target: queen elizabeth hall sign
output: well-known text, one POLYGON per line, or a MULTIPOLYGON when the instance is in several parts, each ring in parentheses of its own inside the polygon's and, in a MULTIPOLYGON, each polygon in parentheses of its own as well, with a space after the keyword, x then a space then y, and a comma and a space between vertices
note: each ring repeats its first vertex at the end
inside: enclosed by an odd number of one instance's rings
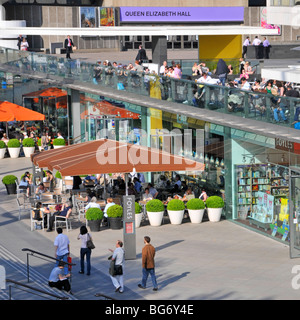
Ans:
POLYGON ((127 23, 135 23, 139 22, 143 23, 162 22, 194 22, 198 23, 225 22, 244 22, 244 7, 120 7, 120 22, 127 23))

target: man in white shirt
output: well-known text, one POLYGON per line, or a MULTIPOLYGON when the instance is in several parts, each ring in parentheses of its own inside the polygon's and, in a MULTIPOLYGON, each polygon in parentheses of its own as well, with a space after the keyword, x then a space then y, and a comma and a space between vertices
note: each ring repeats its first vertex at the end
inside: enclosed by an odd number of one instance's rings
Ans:
POLYGON ((112 253, 113 251, 112 260, 116 261, 115 262, 115 266, 121 266, 122 268, 122 274, 116 275, 111 277, 112 282, 116 289, 115 288, 115 292, 123 293, 124 289, 124 281, 123 277, 124 265, 124 257, 123 242, 119 240, 118 240, 116 244, 116 248, 114 251, 111 249, 109 249, 112 253))
POLYGON ((247 48, 250 44, 249 36, 247 36, 243 44, 243 47, 242 58, 245 58, 245 56, 247 53, 247 48))
POLYGON ((197 83, 207 83, 211 81, 212 79, 207 73, 203 73, 201 77, 198 79, 197 78, 197 83))
POLYGON ((256 59, 259 59, 259 47, 261 43, 261 40, 257 37, 259 36, 256 36, 252 43, 253 45, 254 47, 255 45, 255 51, 256 59))
POLYGON ((168 70, 167 65, 167 61, 164 61, 161 67, 160 68, 160 72, 159 70, 160 76, 165 76, 168 70))
POLYGON ((241 89, 244 90, 250 91, 251 89, 251 87, 249 83, 246 79, 247 78, 242 77, 241 80, 241 89))
MULTIPOLYGON (((59 260, 61 260, 67 263, 67 262, 70 250, 69 244, 70 242, 68 236, 64 235, 63 232, 62 228, 57 228, 57 232, 58 234, 54 241, 55 251, 55 258, 59 260)), ((66 264, 64 268, 64 273, 65 275, 68 274, 68 268, 67 264, 66 264)), ((59 262, 59 261, 57 261, 56 264, 57 267, 59 262)))
POLYGON ((57 135, 57 139, 64 139, 60 132, 58 132, 57 135))

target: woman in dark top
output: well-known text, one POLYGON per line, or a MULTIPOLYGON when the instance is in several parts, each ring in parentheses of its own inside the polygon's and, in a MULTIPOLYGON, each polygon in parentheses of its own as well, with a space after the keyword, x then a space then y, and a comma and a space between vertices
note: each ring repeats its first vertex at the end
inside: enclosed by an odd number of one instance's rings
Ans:
MULTIPOLYGON (((49 228, 47 229, 48 233, 50 231, 52 231, 54 222, 55 220, 55 216, 59 216, 69 218, 72 212, 72 204, 69 200, 67 203, 63 204, 60 212, 57 212, 52 215, 49 220, 49 228)), ((58 217, 57 220, 59 220, 59 219, 58 217)), ((60 219, 60 220, 64 220, 62 219, 60 219)))

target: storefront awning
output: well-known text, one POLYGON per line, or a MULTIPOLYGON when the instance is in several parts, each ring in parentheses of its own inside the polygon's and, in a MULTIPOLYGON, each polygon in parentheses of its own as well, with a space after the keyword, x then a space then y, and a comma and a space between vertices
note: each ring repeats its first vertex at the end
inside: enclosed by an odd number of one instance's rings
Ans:
POLYGON ((110 115, 122 118, 140 119, 139 118, 139 114, 137 113, 132 112, 126 109, 114 106, 114 105, 109 102, 104 100, 102 101, 98 101, 88 97, 81 95, 80 98, 80 103, 87 106, 87 110, 81 113, 81 119, 86 119, 84 118, 91 117, 104 116, 104 115, 108 116, 110 115))
POLYGON ((138 145, 130 144, 108 139, 101 139, 68 146, 58 149, 49 150, 38 154, 34 154, 30 157, 33 163, 41 168, 47 167, 51 170, 55 169, 59 171, 62 176, 69 176, 89 174, 110 173, 129 173, 134 171, 139 172, 185 171, 204 171, 204 164, 196 161, 185 158, 181 156, 176 156, 158 149, 138 145))

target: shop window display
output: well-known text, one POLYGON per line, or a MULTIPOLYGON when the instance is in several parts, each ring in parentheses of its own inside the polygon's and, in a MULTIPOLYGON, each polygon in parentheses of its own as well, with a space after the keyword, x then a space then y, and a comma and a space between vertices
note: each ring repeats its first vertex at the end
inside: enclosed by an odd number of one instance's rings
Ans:
POLYGON ((288 239, 288 230, 289 232, 288 221, 289 211, 288 206, 289 190, 288 169, 282 166, 267 164, 245 164, 243 165, 236 165, 237 179, 237 219, 242 220, 251 226, 261 229, 269 233, 273 236, 280 237, 284 240, 288 239))

